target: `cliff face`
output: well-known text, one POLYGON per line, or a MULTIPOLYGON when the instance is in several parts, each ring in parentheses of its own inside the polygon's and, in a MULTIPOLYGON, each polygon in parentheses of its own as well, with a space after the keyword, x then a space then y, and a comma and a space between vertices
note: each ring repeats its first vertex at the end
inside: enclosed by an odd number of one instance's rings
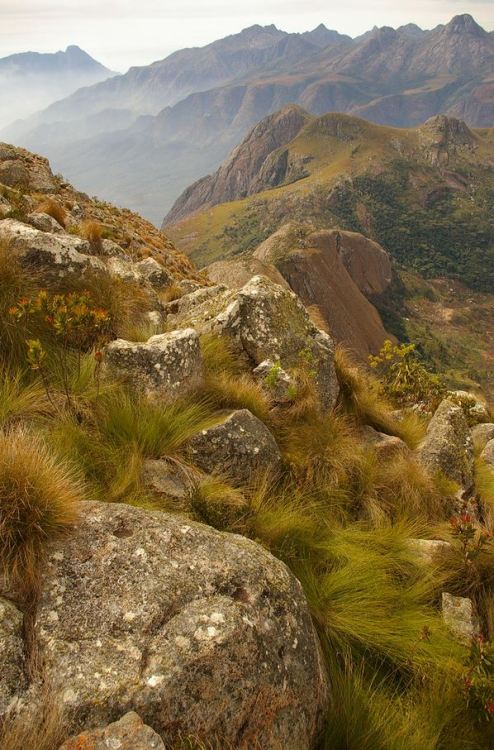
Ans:
POLYGON ((290 105, 279 112, 264 119, 251 131, 247 137, 232 153, 215 174, 204 178, 189 187, 177 201, 165 219, 164 224, 178 220, 204 206, 243 198, 269 186, 275 186, 284 180, 287 165, 283 163, 283 157, 267 171, 265 163, 268 156, 292 140, 309 120, 310 116, 301 107, 290 105))

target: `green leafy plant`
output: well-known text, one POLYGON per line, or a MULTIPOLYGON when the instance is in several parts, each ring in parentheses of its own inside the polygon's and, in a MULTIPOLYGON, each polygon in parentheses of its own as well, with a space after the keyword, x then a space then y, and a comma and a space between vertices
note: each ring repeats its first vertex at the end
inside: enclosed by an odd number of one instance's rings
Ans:
POLYGON ((27 347, 27 361, 31 369, 41 375, 48 396, 53 404, 53 396, 51 392, 47 372, 48 359, 53 358, 58 366, 68 407, 73 409, 69 374, 70 370, 69 361, 72 352, 77 353, 79 371, 83 353, 95 347, 98 349, 108 336, 110 331, 110 316, 106 310, 95 305, 89 293, 52 294, 42 289, 35 297, 23 297, 9 310, 10 316, 20 323, 24 323, 28 332, 33 324, 39 328, 41 322, 45 330, 45 341, 35 338, 30 338, 26 341, 27 347))
POLYGON ((408 406, 422 403, 427 409, 434 410, 445 394, 446 390, 439 376, 428 371, 420 361, 417 354, 415 344, 394 344, 391 340, 386 340, 378 355, 370 355, 369 360, 370 365, 380 378, 385 395, 399 406, 408 406))

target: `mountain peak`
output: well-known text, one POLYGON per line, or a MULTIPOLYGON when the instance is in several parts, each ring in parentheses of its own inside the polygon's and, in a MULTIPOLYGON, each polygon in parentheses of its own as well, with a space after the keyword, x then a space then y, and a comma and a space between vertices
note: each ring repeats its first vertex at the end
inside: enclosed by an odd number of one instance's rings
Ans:
POLYGON ((461 14, 452 18, 452 20, 445 26, 445 30, 449 33, 466 33, 485 36, 487 33, 475 20, 470 14, 461 14))

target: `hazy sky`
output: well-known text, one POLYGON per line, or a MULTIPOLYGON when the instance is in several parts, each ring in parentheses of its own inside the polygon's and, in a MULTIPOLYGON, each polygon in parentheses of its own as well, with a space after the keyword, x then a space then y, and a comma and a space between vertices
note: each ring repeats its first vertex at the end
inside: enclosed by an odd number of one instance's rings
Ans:
POLYGON ((20 51, 32 50, 53 52, 70 44, 77 44, 112 69, 124 72, 130 65, 147 64, 183 47, 202 45, 256 23, 263 25, 273 23, 286 31, 302 31, 310 29, 322 22, 330 28, 355 36, 376 25, 397 26, 411 21, 428 29, 460 13, 470 13, 488 30, 494 30, 494 0, 342 0, 336 2, 329 0, 0 0, 0 57, 20 51))

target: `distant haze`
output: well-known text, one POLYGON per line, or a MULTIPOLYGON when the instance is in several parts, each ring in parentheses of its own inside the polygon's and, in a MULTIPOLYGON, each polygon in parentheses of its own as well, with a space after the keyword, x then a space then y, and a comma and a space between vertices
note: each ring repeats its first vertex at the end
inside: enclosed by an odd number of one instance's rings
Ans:
POLYGON ((303 3, 298 0, 198 0, 104 0, 1 0, 0 57, 27 50, 53 52, 72 44, 79 45, 110 69, 125 72, 131 65, 144 65, 163 58, 176 49, 192 46, 200 46, 254 24, 274 24, 289 32, 308 30, 322 23, 328 27, 355 37, 376 25, 397 26, 412 22, 426 29, 447 22, 454 14, 471 13, 486 30, 494 29, 494 0, 474 0, 466 3, 456 0, 385 0, 347 0, 342 3, 314 0, 303 3))

